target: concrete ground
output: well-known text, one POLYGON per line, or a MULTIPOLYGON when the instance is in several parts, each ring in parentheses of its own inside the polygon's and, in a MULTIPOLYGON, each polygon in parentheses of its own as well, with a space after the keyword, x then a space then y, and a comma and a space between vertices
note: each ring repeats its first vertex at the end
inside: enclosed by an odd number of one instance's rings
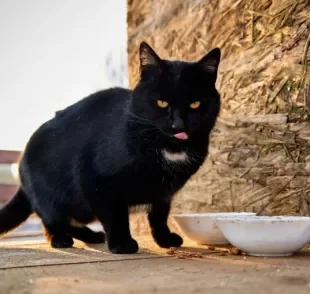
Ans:
POLYGON ((34 293, 38 294, 51 293, 141 293, 216 293, 222 294, 229 293, 250 294, 265 293, 310 293, 310 276, 309 272, 310 254, 307 250, 289 258, 260 258, 238 255, 232 255, 224 248, 210 248, 202 246, 198 247, 191 243, 186 242, 184 247, 170 255, 164 250, 157 247, 149 236, 136 238, 140 245, 140 253, 133 255, 113 255, 109 253, 105 245, 90 246, 79 242, 75 242, 75 248, 58 250, 50 248, 40 236, 36 236, 27 240, 23 238, 5 239, 0 243, 0 293, 34 293))

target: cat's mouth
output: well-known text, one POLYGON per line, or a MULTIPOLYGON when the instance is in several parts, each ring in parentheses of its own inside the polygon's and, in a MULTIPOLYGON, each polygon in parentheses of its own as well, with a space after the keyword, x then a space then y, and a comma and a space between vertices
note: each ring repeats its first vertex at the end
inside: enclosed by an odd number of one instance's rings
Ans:
POLYGON ((172 136, 179 140, 187 140, 188 138, 188 134, 185 132, 180 132, 175 134, 172 136))
POLYGON ((167 131, 161 130, 162 134, 163 134, 168 137, 174 141, 178 141, 179 142, 183 141, 184 142, 190 139, 190 136, 188 132, 182 131, 184 132, 179 132, 175 133, 167 131))

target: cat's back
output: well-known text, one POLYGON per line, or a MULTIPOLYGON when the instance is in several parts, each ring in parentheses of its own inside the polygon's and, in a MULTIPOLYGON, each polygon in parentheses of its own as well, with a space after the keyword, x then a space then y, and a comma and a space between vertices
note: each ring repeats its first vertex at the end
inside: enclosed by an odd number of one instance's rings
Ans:
POLYGON ((113 115, 122 112, 127 102, 130 98, 131 94, 131 90, 126 89, 122 88, 110 88, 112 89, 102 90, 90 95, 79 101, 73 104, 62 110, 56 112, 55 118, 54 118, 47 123, 47 127, 58 127, 67 123, 72 123, 72 119, 77 124, 90 122, 97 119, 100 119, 100 121, 110 121, 113 115))
POLYGON ((59 156, 69 158, 76 152, 78 152, 88 144, 99 139, 99 137, 109 137, 114 130, 121 127, 124 110, 131 95, 131 91, 123 88, 112 88, 97 92, 71 105, 64 109, 57 112, 54 117, 40 126, 34 133, 27 144, 24 155, 33 160, 45 156, 52 157, 55 161, 59 156))

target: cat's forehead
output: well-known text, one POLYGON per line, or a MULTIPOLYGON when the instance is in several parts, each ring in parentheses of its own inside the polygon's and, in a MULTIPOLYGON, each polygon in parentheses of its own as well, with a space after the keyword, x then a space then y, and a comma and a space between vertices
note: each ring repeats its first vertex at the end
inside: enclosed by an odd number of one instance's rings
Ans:
POLYGON ((180 96, 182 94, 186 94, 186 92, 191 92, 194 90, 193 87, 195 83, 193 74, 195 69, 193 64, 191 63, 179 61, 166 61, 166 65, 164 73, 163 72, 164 78, 164 85, 163 90, 169 95, 171 95, 172 100, 174 95, 180 96))
POLYGON ((191 63, 180 61, 165 61, 166 65, 166 67, 165 74, 170 77, 171 82, 177 82, 182 78, 184 78, 186 72, 188 72, 193 66, 193 64, 191 63))

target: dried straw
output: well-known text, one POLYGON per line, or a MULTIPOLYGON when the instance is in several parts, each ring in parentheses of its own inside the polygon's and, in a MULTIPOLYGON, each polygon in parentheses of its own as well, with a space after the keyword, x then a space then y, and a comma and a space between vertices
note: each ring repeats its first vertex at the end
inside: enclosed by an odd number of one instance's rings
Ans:
POLYGON ((143 40, 148 41, 161 57, 186 60, 197 60, 215 46, 221 47, 223 54, 217 86, 222 96, 223 104, 219 121, 213 133, 209 159, 200 171, 186 186, 181 192, 175 203, 175 210, 189 211, 196 210, 254 210, 269 214, 308 214, 310 200, 309 196, 310 186, 310 127, 309 123, 310 99, 309 47, 310 43, 310 7, 307 0, 186 0, 182 1, 174 0, 128 0, 128 45, 130 76, 130 83, 133 87, 138 79, 138 45, 143 40))

